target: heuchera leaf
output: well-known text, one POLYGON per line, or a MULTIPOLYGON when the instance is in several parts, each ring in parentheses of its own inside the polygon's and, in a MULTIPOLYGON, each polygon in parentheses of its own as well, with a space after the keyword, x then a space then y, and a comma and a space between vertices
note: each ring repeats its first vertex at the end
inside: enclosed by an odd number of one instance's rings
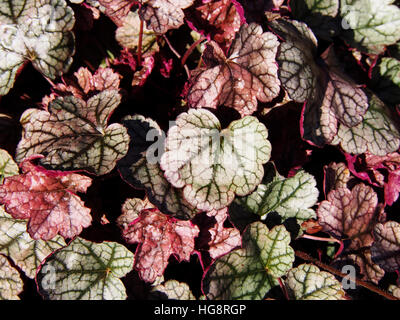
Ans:
POLYGON ((324 231, 329 233, 338 238, 343 238, 352 239, 352 248, 358 248, 364 246, 368 246, 372 244, 372 229, 377 208, 378 202, 378 197, 372 188, 361 183, 355 186, 351 191, 345 187, 330 191, 326 200, 321 202, 318 208, 317 212, 319 224, 323 227, 324 231))
POLYGON ((105 14, 118 26, 122 26, 124 22, 124 18, 128 15, 130 11, 132 6, 134 5, 135 1, 131 0, 97 0, 98 2, 101 6, 105 14))
POLYGON ((221 104, 235 109, 243 116, 252 114, 257 109, 257 100, 264 102, 269 102, 278 95, 280 88, 280 82, 277 75, 277 67, 275 59, 279 43, 276 36, 269 32, 264 33, 260 25, 254 23, 242 25, 233 42, 226 57, 216 42, 210 41, 201 56, 206 66, 193 71, 191 81, 192 85, 189 90, 187 98, 190 107, 199 108, 216 108, 221 104))
POLYGON ((275 9, 279 9, 279 8, 284 2, 284 0, 238 0, 242 6, 244 10, 243 14, 245 19, 248 23, 255 22, 261 23, 265 21, 265 17, 264 13, 267 11, 271 11, 275 9))
POLYGON ((14 219, 0 207, 0 252, 11 258, 16 265, 24 271, 29 278, 34 278, 38 267, 43 260, 51 253, 57 249, 65 245, 64 239, 59 236, 55 236, 53 239, 45 241, 41 240, 33 240, 26 231, 27 229, 27 221, 20 219, 14 219))
POLYGON ((228 128, 222 130, 219 121, 210 111, 203 109, 189 109, 188 113, 181 113, 176 120, 176 126, 171 127, 168 133, 166 141, 166 152, 162 155, 160 164, 168 181, 176 188, 183 188, 183 195, 188 202, 200 210, 208 211, 220 209, 229 205, 236 195, 243 196, 252 192, 261 181, 264 173, 263 164, 267 162, 270 157, 271 145, 267 139, 268 132, 265 126, 254 117, 248 116, 232 122, 228 128))
POLYGON ((386 46, 396 43, 400 39, 400 35, 397 31, 400 27, 400 9, 394 4, 394 0, 384 0, 380 1, 368 0, 343 0, 341 3, 340 13, 343 19, 342 25, 345 30, 340 34, 351 46, 373 54, 379 54, 384 50, 386 46))
POLYGON ((165 298, 169 300, 196 300, 195 296, 192 293, 189 287, 186 283, 179 282, 176 280, 169 280, 152 288, 152 297, 155 296, 159 300, 165 298))
POLYGON ((194 251, 194 238, 199 234, 199 228, 188 221, 181 221, 166 215, 155 209, 144 209, 139 213, 139 217, 132 222, 123 232, 123 236, 128 243, 139 243, 135 255, 135 261, 134 266, 138 271, 143 280, 149 282, 154 282, 158 276, 162 275, 168 263, 169 256, 173 255, 180 261, 189 260, 191 255, 194 251))
POLYGON ((337 163, 333 162, 328 165, 324 166, 324 183, 323 187, 325 196, 327 196, 329 192, 335 189, 347 188, 347 184, 351 178, 350 171, 344 163, 337 163))
POLYGON ((4 178, 10 176, 17 175, 19 171, 18 166, 6 150, 0 149, 0 184, 2 183, 4 178))
POLYGON ((141 6, 139 10, 139 14, 141 19, 147 22, 147 28, 152 29, 158 34, 162 34, 166 33, 169 29, 176 29, 180 27, 184 22, 184 14, 182 10, 192 5, 194 0, 141 0, 141 6))
POLYGON ((117 219, 117 224, 123 229, 127 229, 130 223, 134 221, 135 219, 139 217, 139 214, 142 210, 155 208, 153 204, 150 203, 147 197, 144 200, 136 198, 127 199, 122 206, 122 213, 117 219))
POLYGON ((128 154, 118 162, 118 168, 121 175, 129 184, 136 188, 145 189, 150 202, 159 208, 162 212, 170 214, 177 218, 186 220, 190 219, 199 211, 187 202, 184 198, 181 190, 173 187, 164 176, 163 172, 160 167, 158 160, 161 156, 160 152, 164 151, 164 144, 165 136, 157 123, 150 119, 139 115, 125 117, 122 122, 127 129, 130 137, 130 142, 128 154), (160 153, 156 155, 156 150, 160 153))
POLYGON ((384 103, 379 98, 374 95, 372 95, 369 101, 369 107, 362 122, 352 128, 340 123, 336 138, 332 142, 333 146, 339 144, 345 152, 352 154, 360 154, 369 151, 372 155, 384 156, 399 149, 400 143, 400 135, 394 119, 390 116, 390 111, 384 103))
MULTIPOLYGON (((137 11, 131 12, 123 19, 123 25, 116 30, 116 39, 119 43, 123 47, 137 51, 138 47, 139 40, 140 34, 140 19, 137 11)), ((159 48, 156 39, 156 35, 154 31, 150 30, 143 26, 142 37, 142 53, 146 53, 151 54, 159 50, 159 48)))
POLYGON ((271 288, 278 284, 277 278, 285 275, 292 266, 294 259, 294 250, 289 246, 290 240, 290 235, 282 225, 276 226, 270 230, 260 222, 254 222, 248 227, 243 235, 243 247, 228 254, 220 258, 209 268, 204 277, 202 286, 204 294, 210 299, 222 299, 226 300, 247 299, 257 300, 262 299, 271 288))
POLYGON ((108 119, 113 111, 120 103, 120 96, 116 90, 106 90, 92 97, 86 102, 73 96, 61 97, 56 99, 49 104, 48 111, 36 109, 29 109, 24 112, 20 120, 24 129, 22 138, 17 147, 16 156, 17 162, 35 154, 42 154, 46 157, 41 159, 41 163, 54 169, 71 170, 85 170, 100 175, 110 172, 118 160, 125 156, 128 150, 129 138, 125 127, 117 123, 107 126, 108 119))
POLYGON ((73 10, 68 6, 64 0, 0 0, 0 54, 2 58, 0 61, 0 95, 5 95, 13 86, 18 69, 27 61, 31 61, 34 67, 45 76, 52 79, 61 75, 68 70, 72 62, 71 56, 74 54, 74 36, 72 32, 75 21, 73 10))
POLYGON ((390 272, 394 272, 400 268, 400 224, 394 221, 389 221, 383 224, 379 223, 375 226, 374 231, 374 243, 371 248, 372 260, 385 270, 385 271, 390 272))
POLYGON ((303 171, 299 171, 292 177, 286 179, 278 175, 274 179, 273 181, 266 185, 260 183, 255 192, 245 198, 237 200, 249 210, 265 219, 269 213, 275 211, 285 220, 293 217, 300 220, 307 220, 316 217, 315 211, 310 208, 317 203, 319 193, 316 184, 315 178, 310 174, 303 171))
POLYGON ((23 290, 23 283, 18 272, 15 268, 11 266, 6 257, 0 255, 0 300, 21 300, 18 296, 23 290))
POLYGON ((336 18, 339 12, 339 0, 290 0, 290 8, 294 18, 305 22, 314 32, 318 36, 324 39, 329 40, 339 32, 339 24, 336 18))
POLYGON ((28 159, 21 164, 22 174, 5 178, 3 185, 0 185, 0 203, 4 204, 6 212, 10 214, 16 219, 29 219, 28 226, 28 232, 32 239, 37 240, 39 239, 48 240, 52 239, 58 233, 65 238, 72 238, 79 234, 83 228, 87 227, 91 224, 92 218, 90 214, 90 209, 86 208, 83 202, 74 192, 86 192, 86 190, 91 184, 91 179, 85 176, 73 173, 54 171, 48 171, 38 166, 33 165, 28 159))
POLYGON ((347 255, 346 258, 350 259, 352 264, 357 264, 360 269, 360 273, 364 276, 360 279, 370 281, 376 284, 382 279, 386 272, 377 264, 372 261, 372 256, 370 250, 366 250, 364 249, 362 253, 350 254, 347 255))
POLYGON ((193 26, 195 30, 209 37, 219 44, 223 50, 228 49, 241 25, 241 18, 237 8, 238 4, 230 0, 213 0, 211 1, 198 1, 199 5, 193 5, 187 15, 188 20, 190 21, 189 26, 193 26))
POLYGON ((291 269, 288 273, 285 283, 290 295, 297 300, 345 300, 345 293, 339 281, 330 273, 321 270, 316 266, 309 264, 303 264, 295 268, 291 269))
POLYGON ((133 253, 122 245, 115 242, 108 242, 94 243, 78 237, 67 246, 49 256, 41 266, 36 277, 36 281, 39 291, 44 298, 52 300, 123 300, 127 297, 124 285, 120 279, 133 269, 133 253))
POLYGON ((389 285, 388 290, 388 292, 395 296, 396 297, 400 299, 400 287, 398 286, 393 285, 389 285))
POLYGON ((216 259, 219 257, 224 255, 229 252, 233 249, 237 247, 241 246, 241 238, 239 230, 235 228, 225 228, 224 223, 228 217, 228 208, 224 208, 219 210, 214 210, 207 213, 208 216, 213 216, 216 220, 216 224, 208 231, 212 237, 208 243, 210 256, 212 259, 216 259))
POLYGON ((375 91, 384 102, 392 104, 400 104, 400 61, 394 58, 385 57, 381 59, 380 64, 377 64, 373 70, 372 76, 372 80, 375 87, 375 91))

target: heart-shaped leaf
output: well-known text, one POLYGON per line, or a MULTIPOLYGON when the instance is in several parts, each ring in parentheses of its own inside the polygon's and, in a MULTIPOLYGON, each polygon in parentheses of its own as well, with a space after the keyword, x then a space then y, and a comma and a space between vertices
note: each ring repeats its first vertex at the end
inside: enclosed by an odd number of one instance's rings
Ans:
POLYGON ((127 129, 130 139, 128 154, 118 162, 118 168, 121 175, 129 184, 136 188, 145 189, 150 202, 157 206, 163 212, 168 213, 178 218, 187 220, 192 218, 199 210, 196 209, 185 200, 181 190, 173 187, 164 176, 163 172, 160 167, 159 160, 165 148, 164 145, 165 135, 157 123, 150 119, 139 115, 125 117, 122 122, 127 129))
POLYGON ((159 300, 165 298, 169 300, 196 300, 195 296, 192 293, 189 287, 186 283, 179 282, 176 280, 169 280, 152 288, 152 296, 159 300))
POLYGON ((334 276, 328 272, 322 271, 316 266, 308 264, 304 264, 292 269, 288 273, 285 284, 289 290, 290 295, 292 295, 294 299, 299 300, 345 300, 345 293, 340 282, 336 280, 334 276))
POLYGON ((210 111, 203 109, 191 109, 186 113, 180 114, 176 120, 176 125, 169 129, 166 141, 166 151, 161 158, 161 167, 165 172, 165 177, 175 188, 183 188, 183 193, 186 200, 198 209, 206 211, 217 210, 227 206, 231 203, 236 195, 244 196, 252 192, 261 181, 264 173, 263 164, 267 162, 270 157, 271 145, 267 139, 268 132, 265 126, 254 117, 248 116, 232 122, 228 128, 221 130, 219 121, 210 111))
POLYGON ((110 172, 114 167, 117 161, 127 154, 129 139, 126 129, 122 125, 115 123, 107 126, 108 119, 113 111, 120 103, 120 95, 115 90, 106 90, 92 97, 86 102, 73 96, 61 97, 56 99, 50 103, 48 110, 27 109, 21 117, 21 122, 24 128, 23 136, 17 148, 16 159, 20 161, 34 154, 42 154, 46 157, 41 159, 41 163, 54 169, 71 170, 86 170, 100 175, 110 172))
POLYGON ((43 260, 51 253, 57 249, 65 245, 64 239, 58 235, 49 241, 37 240, 33 240, 27 232, 27 221, 13 218, 0 207, 0 252, 11 258, 16 265, 22 269, 29 278, 34 278, 38 267, 43 260))
POLYGON ((360 154, 369 151, 372 155, 384 156, 399 149, 400 143, 400 135, 394 119, 390 116, 390 111, 382 101, 373 94, 369 102, 369 107, 362 122, 352 128, 340 123, 337 135, 332 142, 333 146, 339 144, 345 152, 353 154, 360 154))
POLYGON ((135 267, 144 281, 150 282, 154 282, 158 276, 162 275, 168 263, 168 259, 173 253, 180 261, 189 259, 194 250, 194 238, 199 234, 199 228, 188 221, 181 221, 163 214, 156 209, 144 209, 139 213, 139 217, 132 222, 123 232, 123 236, 128 243, 139 243, 135 256, 135 267))
POLYGON ((17 72, 26 61, 31 61, 34 67, 45 76, 52 79, 61 75, 68 70, 72 62, 71 56, 74 54, 74 36, 72 32, 75 21, 73 10, 68 6, 64 0, 0 0, 0 53, 2 57, 0 64, 0 95, 5 95, 13 86, 17 72))
POLYGON ((131 9, 131 8, 135 3, 134 1, 130 0, 97 0, 96 2, 101 5, 101 9, 118 27, 122 26, 124 22, 124 18, 128 15, 131 9))
POLYGON ((341 3, 340 13, 343 19, 342 26, 345 29, 341 35, 351 46, 373 54, 379 54, 384 50, 386 46, 396 43, 400 39, 400 35, 397 31, 400 27, 400 9, 394 4, 395 0, 383 0, 378 2, 373 0, 343 0, 341 3))
POLYGON ((286 230, 284 226, 277 226, 269 230, 265 225, 260 222, 254 222, 248 227, 243 235, 243 248, 234 251, 220 258, 209 268, 204 277, 203 282, 203 291, 206 295, 208 299, 223 299, 227 300, 246 299, 262 299, 271 288, 278 284, 277 278, 285 275, 292 266, 294 259, 294 250, 289 246, 290 240, 290 234, 286 230))
POLYGON ((350 180, 351 176, 350 175, 350 171, 344 163, 337 163, 333 162, 328 165, 324 166, 324 189, 325 197, 331 191, 335 189, 347 188, 347 184, 350 180))
POLYGON ((92 180, 85 176, 73 173, 65 173, 57 171, 48 171, 41 167, 33 165, 28 159, 21 164, 22 174, 5 178, 3 185, 0 185, 0 203, 5 204, 5 211, 17 219, 29 219, 28 226, 28 232, 32 239, 37 240, 39 239, 48 240, 52 239, 58 233, 65 238, 72 238, 79 234, 83 228, 87 227, 91 224, 92 218, 90 214, 90 209, 86 208, 83 202, 74 192, 86 192, 87 188, 91 185, 92 180))
POLYGON ((180 27, 184 22, 184 14, 182 9, 188 8, 192 4, 194 0, 141 0, 141 6, 139 10, 139 14, 141 19, 145 21, 149 29, 153 29, 157 33, 162 34, 166 33, 169 29, 176 29, 180 27))
POLYGON ((78 237, 67 246, 49 256, 41 266, 36 277, 36 281, 39 291, 44 298, 52 300, 123 300, 127 297, 124 285, 120 279, 133 269, 133 253, 122 245, 115 242, 110 242, 94 243, 78 237))
POLYGON ((187 97, 189 106, 195 108, 217 108, 220 104, 234 108, 243 116, 252 114, 257 109, 257 100, 264 102, 269 102, 278 95, 280 88, 280 82, 277 75, 277 67, 275 59, 279 43, 276 36, 269 32, 264 33, 260 25, 252 23, 242 25, 233 42, 226 57, 216 42, 210 41, 204 51, 202 57, 206 67, 202 67, 193 71, 190 90, 187 97))
POLYGON ((0 300, 21 300, 18 296, 23 290, 23 283, 18 272, 15 268, 11 266, 6 257, 0 255, 0 300))
POLYGON ((371 248, 372 260, 385 270, 385 271, 390 272, 394 272, 400 268, 400 224, 394 221, 389 221, 383 224, 379 223, 375 226, 374 231, 374 243, 371 248))

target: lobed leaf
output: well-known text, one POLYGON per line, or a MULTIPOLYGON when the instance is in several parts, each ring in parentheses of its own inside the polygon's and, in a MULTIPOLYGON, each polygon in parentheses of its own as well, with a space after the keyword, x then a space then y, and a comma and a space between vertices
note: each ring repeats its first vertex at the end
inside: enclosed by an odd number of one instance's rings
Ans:
POLYGON ((23 283, 18 272, 15 268, 11 266, 6 257, 0 255, 0 300, 21 300, 18 296, 23 290, 23 283))
POLYGON ((122 206, 122 213, 117 219, 117 224, 123 229, 127 229, 130 223, 134 221, 135 219, 139 217, 140 212, 145 209, 150 209, 154 208, 154 205, 149 202, 148 198, 145 198, 144 200, 136 198, 132 198, 130 199, 126 199, 126 200, 122 206))
POLYGON ((66 238, 72 238, 79 234, 83 228, 87 227, 91 224, 92 218, 90 214, 90 209, 86 208, 83 202, 74 192, 85 192, 90 185, 92 180, 88 177, 73 173, 65 173, 54 171, 47 171, 40 167, 32 164, 29 159, 21 163, 22 174, 5 178, 3 185, 0 185, 0 203, 5 204, 5 210, 16 219, 29 219, 28 224, 28 232, 32 239, 36 240, 40 239, 49 240, 55 237, 57 233, 66 238))
POLYGON ((33 279, 40 264, 50 253, 66 245, 63 238, 59 236, 55 236, 53 239, 45 241, 41 240, 33 240, 27 232, 27 224, 26 220, 12 218, 12 216, 8 214, 0 207, 0 252, 13 260, 13 261, 28 277, 33 279))
POLYGON ((283 226, 277 226, 269 230, 265 225, 260 222, 254 222, 248 227, 243 235, 243 248, 234 251, 216 260, 214 264, 206 271, 202 284, 203 290, 208 299, 227 299, 231 300, 244 299, 262 299, 269 290, 278 284, 277 278, 285 275, 292 266, 294 259, 294 250, 289 246, 290 240, 290 235, 283 226))
POLYGON ((17 162, 35 154, 42 154, 46 157, 41 159, 41 163, 53 169, 72 170, 85 170, 100 175, 106 174, 112 170, 118 160, 125 156, 128 150, 129 137, 126 130, 122 125, 116 123, 106 126, 110 115, 120 102, 120 95, 114 90, 106 90, 92 97, 86 102, 73 96, 61 97, 56 99, 50 103, 48 110, 29 109, 24 112, 20 120, 24 129, 22 138, 17 147, 16 156, 17 162))
POLYGON ((165 295, 168 300, 196 300, 195 296, 192 293, 189 287, 186 283, 179 282, 176 280, 169 280, 152 288, 152 293, 155 294, 157 299, 161 300, 165 295))
POLYGON ((158 276, 162 275, 168 263, 169 256, 173 255, 181 261, 189 259, 194 250, 194 238, 199 234, 199 228, 188 221, 181 221, 167 216, 155 209, 144 209, 139 213, 139 217, 132 222, 123 232, 123 236, 128 243, 139 243, 135 255, 135 261, 134 265, 143 280, 149 282, 154 282, 158 276))
POLYGON ((267 139, 268 135, 267 128, 254 117, 247 116, 230 124, 228 128, 221 131, 219 121, 211 112, 204 109, 191 109, 186 113, 180 114, 176 120, 177 125, 170 128, 166 141, 166 152, 162 155, 160 163, 166 178, 175 188, 183 188, 183 195, 188 202, 200 210, 208 211, 220 209, 230 204, 236 195, 243 196, 251 193, 261 181, 264 173, 263 164, 269 161, 271 146, 267 139))
POLYGON ((126 291, 124 285, 120 279, 133 269, 133 253, 122 245, 115 242, 108 242, 94 243, 78 237, 65 247, 49 256, 42 265, 36 277, 36 281, 39 291, 44 298, 52 300, 123 300, 127 298, 126 291))
POLYGON ((216 108, 220 105, 232 107, 243 116, 252 114, 257 109, 257 100, 264 102, 269 102, 278 95, 280 88, 280 82, 277 75, 277 67, 275 59, 279 43, 275 35, 269 32, 264 33, 260 25, 253 23, 242 25, 233 41, 227 56, 223 52, 216 42, 210 41, 204 51, 202 57, 206 66, 194 70, 192 74, 192 83, 187 96, 189 106, 193 108, 216 108))
POLYGON ((297 300, 345 300, 345 293, 340 282, 336 280, 334 276, 328 272, 322 271, 316 266, 309 264, 303 264, 295 268, 291 269, 288 273, 285 283, 291 295, 297 300))

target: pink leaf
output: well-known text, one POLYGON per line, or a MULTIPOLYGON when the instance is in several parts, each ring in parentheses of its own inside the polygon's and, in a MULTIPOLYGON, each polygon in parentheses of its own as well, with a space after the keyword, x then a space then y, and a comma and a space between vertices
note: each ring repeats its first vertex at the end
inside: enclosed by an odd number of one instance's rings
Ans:
POLYGON ((119 27, 123 25, 123 21, 130 11, 131 7, 134 5, 135 1, 133 0, 98 0, 98 1, 105 9, 105 14, 119 27))
POLYGON ((171 255, 175 255, 180 261, 184 260, 188 261, 194 250, 194 238, 199 234, 199 228, 188 221, 182 221, 168 216, 155 209, 144 209, 139 213, 139 217, 132 222, 123 232, 124 237, 128 243, 139 243, 135 256, 135 267, 139 272, 142 279, 149 282, 153 282, 157 277, 162 275, 165 269, 168 264, 168 260, 171 255))
POLYGON ((254 24, 242 26, 231 46, 227 58, 216 42, 210 41, 203 53, 203 60, 207 66, 192 71, 192 85, 188 94, 188 105, 193 108, 216 108, 220 105, 232 107, 240 113, 242 117, 253 113, 257 107, 257 100, 264 102, 269 102, 279 94, 280 84, 277 73, 278 69, 275 58, 279 44, 276 36, 269 32, 263 33, 261 26, 254 24))
POLYGON ((51 240, 58 233, 65 238, 72 238, 80 234, 83 228, 87 227, 91 224, 92 218, 90 214, 90 209, 85 207, 83 201, 74 193, 79 192, 86 192, 87 188, 91 185, 91 179, 85 176, 73 173, 56 171, 48 171, 41 167, 33 165, 30 161, 34 158, 29 158, 21 164, 22 175, 5 178, 3 185, 0 185, 0 203, 4 204, 7 212, 17 219, 29 219, 28 226, 28 232, 33 239, 51 240))
POLYGON ((219 210, 214 210, 207 213, 208 216, 214 216, 216 220, 216 223, 213 228, 209 229, 209 232, 211 236, 211 239, 208 243, 209 247, 209 251, 211 258, 215 259, 228 253, 235 248, 241 245, 241 238, 239 230, 235 228, 225 228, 224 223, 228 216, 228 208, 224 208, 219 210))

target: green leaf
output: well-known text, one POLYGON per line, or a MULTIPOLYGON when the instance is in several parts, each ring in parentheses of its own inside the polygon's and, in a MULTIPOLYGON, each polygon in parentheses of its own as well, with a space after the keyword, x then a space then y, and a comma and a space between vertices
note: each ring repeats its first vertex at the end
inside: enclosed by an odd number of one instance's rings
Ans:
POLYGON ((29 109, 24 112, 20 120, 24 129, 23 136, 17 147, 16 160, 20 161, 34 154, 41 154, 45 156, 40 163, 53 169, 70 170, 86 170, 99 175, 105 174, 111 171, 118 160, 125 156, 128 150, 129 138, 125 127, 117 123, 107 126, 108 119, 120 102, 120 96, 116 90, 106 90, 90 98, 87 102, 73 96, 60 97, 54 100, 49 104, 48 111, 36 109, 29 109))
POLYGON ((312 29, 316 35, 326 40, 332 40, 332 37, 338 33, 339 29, 339 25, 337 17, 339 10, 339 0, 291 0, 290 5, 291 11, 295 19, 303 21, 312 29))
POLYGON ((345 152, 353 154, 361 154, 368 151, 373 155, 384 156, 399 149, 400 143, 400 135, 395 122, 390 114, 390 111, 384 103, 379 98, 374 95, 373 94, 369 101, 370 105, 369 108, 364 117, 363 121, 359 124, 350 128, 344 124, 340 124, 337 135, 332 142, 333 146, 339 144, 345 152))
POLYGON ((17 266, 21 268, 29 278, 34 278, 38 267, 40 264, 49 254, 65 245, 64 239, 58 235, 52 239, 47 241, 39 240, 33 240, 29 235, 27 231, 27 220, 19 219, 15 219, 5 212, 0 205, 0 252, 12 259, 17 266))
POLYGON ((15 268, 11 266, 6 257, 0 255, 0 300, 21 300, 18 296, 23 290, 23 283, 18 272, 15 268))
POLYGON ((173 187, 164 176, 158 160, 164 150, 164 141, 165 137, 161 129, 155 121, 140 115, 126 116, 122 122, 127 129, 130 139, 129 149, 127 155, 119 161, 118 168, 121 175, 129 184, 136 188, 145 189, 150 202, 159 208, 162 212, 170 214, 177 218, 187 220, 192 218, 198 211, 183 198, 182 190, 173 187), (154 154, 158 152, 158 156, 154 154))
POLYGON ((375 87, 375 91, 383 101, 392 104, 396 104, 400 103, 400 61, 394 58, 390 58, 384 57, 377 66, 373 69, 372 78, 375 87))
POLYGON ((0 184, 2 184, 4 178, 8 177, 9 176, 17 175, 19 173, 19 169, 18 166, 6 150, 0 149, 0 184))
POLYGON ((243 236, 243 248, 234 251, 218 259, 208 270, 203 280, 203 290, 208 299, 230 299, 234 300, 239 299, 262 299, 269 290, 278 284, 277 278, 285 275, 292 266, 294 259, 294 250, 289 246, 290 240, 290 235, 283 225, 274 227, 270 230, 260 222, 254 222, 246 230, 243 236))
POLYGON ((152 290, 152 296, 159 300, 167 298, 169 300, 196 300, 195 296, 192 293, 188 285, 185 283, 180 282, 176 280, 169 280, 156 286, 152 290))
POLYGON ((31 61, 33 66, 45 76, 52 79, 65 73, 69 68, 72 62, 71 56, 74 54, 74 35, 72 31, 75 21, 73 10, 68 6, 64 0, 0 0, 0 54, 2 58, 0 61, 0 95, 5 95, 13 86, 17 72, 26 61, 31 61))
POLYGON ((337 281, 333 275, 327 272, 321 270, 316 266, 309 264, 303 264, 290 270, 287 276, 286 285, 289 290, 289 293, 297 300, 345 300, 345 293, 339 281, 337 281))
POLYGON ((110 242, 94 243, 78 237, 67 246, 56 252, 46 259, 45 263, 41 267, 37 275, 36 280, 40 292, 46 299, 57 300, 123 300, 127 297, 124 285, 119 278, 123 277, 133 269, 134 254, 122 245, 115 242, 110 242))
POLYGON ((314 211, 310 208, 317 203, 319 193, 316 184, 315 178, 310 174, 300 170, 296 175, 290 178, 285 178, 277 176, 273 181, 266 185, 260 184, 257 188, 255 192, 243 199, 238 199, 239 202, 249 210, 265 219, 268 213, 275 211, 285 220, 293 217, 300 220, 306 220, 317 217, 314 211))
POLYGON ((236 195, 243 196, 252 192, 261 181, 264 173, 263 164, 270 160, 271 144, 267 139, 268 132, 265 126, 254 117, 247 116, 230 124, 228 128, 222 130, 219 121, 210 111, 203 109, 191 109, 186 113, 180 114, 176 121, 177 125, 170 128, 166 141, 166 151, 161 158, 161 167, 164 171, 166 179, 176 188, 183 188, 183 195, 188 202, 199 210, 210 211, 228 206, 233 200, 236 195))
POLYGON ((373 54, 378 54, 382 53, 386 46, 396 43, 400 38, 400 34, 398 31, 400 28, 400 10, 397 6, 393 4, 394 0, 383 0, 379 1, 371 0, 342 0, 340 12, 343 19, 342 22, 343 31, 342 36, 351 46, 373 54))

